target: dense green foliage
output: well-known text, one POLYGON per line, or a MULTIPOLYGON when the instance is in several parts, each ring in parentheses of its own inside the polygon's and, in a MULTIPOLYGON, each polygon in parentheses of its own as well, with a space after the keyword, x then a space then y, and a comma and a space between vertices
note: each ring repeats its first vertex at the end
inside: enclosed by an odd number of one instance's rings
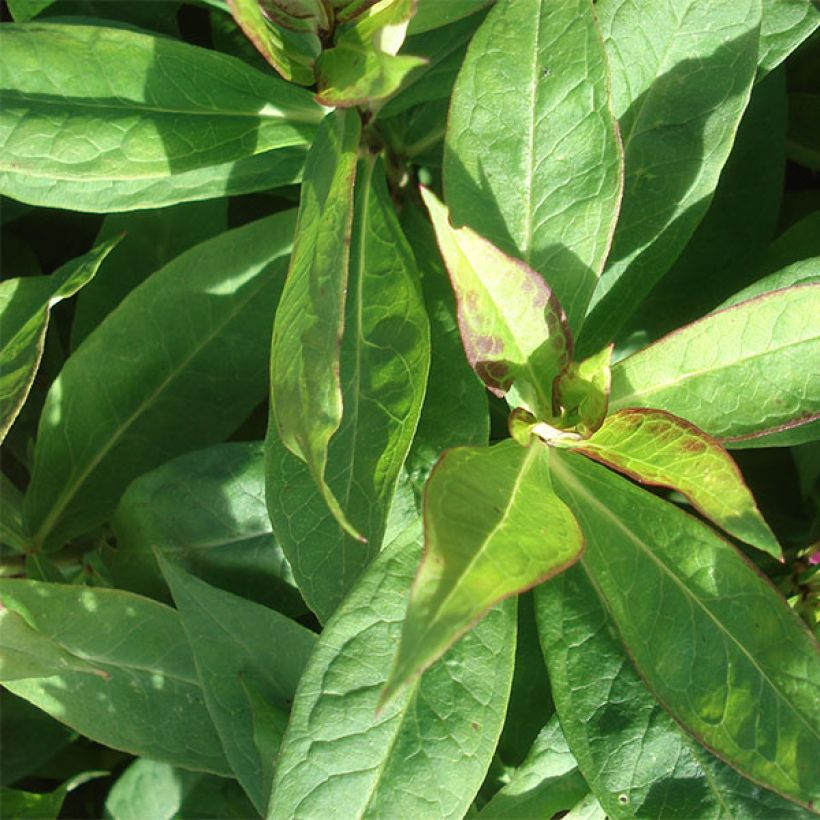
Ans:
POLYGON ((0 30, 0 178, 3 280, 0 284, 0 682, 0 817, 202 818, 787 818, 810 817, 820 803, 820 665, 817 648, 820 534, 820 7, 812 0, 22 0, 8 0, 0 30))

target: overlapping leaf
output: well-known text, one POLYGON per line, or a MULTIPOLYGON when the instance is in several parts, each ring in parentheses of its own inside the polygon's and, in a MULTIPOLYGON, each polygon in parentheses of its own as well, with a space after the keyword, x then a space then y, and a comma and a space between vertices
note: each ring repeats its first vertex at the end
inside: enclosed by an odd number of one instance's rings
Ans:
POLYGON ((572 346, 563 309, 541 276, 527 265, 505 254, 468 227, 452 228, 447 210, 430 191, 423 189, 422 195, 432 218, 442 256, 448 269, 457 302, 459 327, 468 361, 490 390, 498 396, 504 396, 512 388, 516 389, 513 404, 521 403, 541 419, 553 417, 555 411, 552 382, 569 362, 572 346))
POLYGON ((579 443, 577 449, 589 456, 622 472, 643 483, 670 487, 683 493, 701 513, 732 535, 782 560, 782 549, 761 514, 738 468, 724 448, 715 440, 684 420, 664 411, 641 408, 620 411, 609 417, 591 437, 579 443))
POLYGON ((515 637, 515 610, 510 601, 493 610, 483 622, 414 686, 376 717, 376 706, 394 654, 415 568, 422 551, 418 524, 388 546, 365 573, 324 630, 299 687, 280 757, 268 817, 335 816, 343 805, 345 815, 370 818, 395 817, 463 818, 487 771, 503 722, 513 668, 515 637))
POLYGON ((87 737, 108 746, 185 767, 226 775, 230 772, 217 735, 206 710, 188 642, 176 611, 155 602, 122 591, 4 579, 0 580, 0 601, 44 640, 93 669, 68 669, 60 663, 40 672, 39 676, 3 683, 13 692, 87 737))
POLYGON ((29 394, 42 357, 51 308, 60 301, 71 296, 91 280, 106 257, 122 238, 118 236, 99 245, 88 253, 64 265, 49 277, 28 277, 6 280, 0 284, 0 443, 4 439, 29 394))
POLYGON ((577 341, 584 356, 609 343, 633 311, 679 255, 706 210, 728 156, 755 77, 761 15, 760 0, 716 4, 707 0, 669 0, 639 5, 628 0, 603 0, 594 6, 602 27, 612 74, 612 101, 623 139, 626 175, 622 207, 607 267, 596 290, 584 334, 577 341))
MULTIPOLYGON (((331 515, 324 496, 305 465, 287 450, 271 424, 267 440, 267 486, 268 506, 276 535, 289 559, 302 595, 323 622, 331 615, 366 565, 380 548, 392 496, 419 419, 429 368, 429 328, 418 284, 415 260, 401 230, 387 189, 382 162, 363 159, 358 178, 344 337, 339 356, 344 411, 340 427, 328 446, 326 480, 333 495, 368 543, 362 545, 343 530, 331 515)), ((329 377, 317 358, 317 377, 326 382, 329 377)), ((274 415, 278 396, 273 392, 274 415)))
POLYGON ((56 547, 107 519, 130 480, 177 454, 223 440, 242 422, 265 394, 266 345, 292 239, 294 215, 291 210, 223 234, 182 254, 129 294, 71 356, 49 392, 40 421, 33 471, 24 506, 25 522, 36 546, 56 547))
POLYGON ((762 77, 781 63, 820 26, 820 9, 815 2, 791 2, 791 0, 767 0, 763 5, 763 11, 760 40, 760 49, 758 57, 758 78, 762 77))
POLYGON ((609 248, 621 193, 621 152, 616 125, 610 109, 608 68, 590 0, 526 0, 496 3, 472 41, 454 90, 448 125, 444 164, 445 199, 456 225, 467 224, 506 253, 523 260, 545 278, 565 308, 572 329, 579 329, 609 248))
MULTIPOLYGON (((751 567, 736 550, 702 522, 579 455, 554 454, 553 473, 558 491, 577 517, 588 541, 582 567, 610 614, 635 665, 660 703, 697 739, 751 779, 803 805, 818 797, 817 762, 820 757, 820 730, 815 703, 820 692, 820 667, 814 638, 772 586, 751 567)), ((593 665, 601 691, 610 692, 610 680, 602 679, 593 665)), ((589 609, 583 595, 570 607, 589 609)), ((569 736, 570 744, 583 768, 582 754, 569 736)), ((585 679, 573 670, 571 680, 585 679)), ((596 663, 592 651, 587 662, 596 663)))
POLYGON ((675 332, 617 364, 612 371, 611 411, 637 406, 665 410, 690 421, 705 432, 727 444, 808 423, 820 413, 820 385, 808 365, 820 356, 820 332, 816 318, 820 313, 820 285, 804 285, 766 294, 710 315, 675 332))
POLYGON ((583 536, 572 514, 551 488, 548 447, 536 440, 527 448, 510 439, 491 448, 456 448, 446 452, 433 470, 424 493, 425 553, 414 584, 397 657, 382 697, 385 703, 438 658, 496 602, 536 585, 572 564, 583 551, 583 536))
POLYGON ((90 191, 99 191, 123 208, 159 206, 149 192, 156 185, 164 192, 175 187, 168 178, 180 174, 210 197, 235 184, 228 182, 234 171, 252 164, 258 182, 264 182, 268 157, 278 166, 275 149, 309 144, 324 113, 307 92, 256 71, 235 58, 168 39, 126 30, 96 26, 31 23, 3 26, 0 74, 2 90, 0 188, 4 194, 32 203, 90 210, 105 209, 90 202, 90 191), (201 172, 212 167, 217 178, 216 186, 201 172))

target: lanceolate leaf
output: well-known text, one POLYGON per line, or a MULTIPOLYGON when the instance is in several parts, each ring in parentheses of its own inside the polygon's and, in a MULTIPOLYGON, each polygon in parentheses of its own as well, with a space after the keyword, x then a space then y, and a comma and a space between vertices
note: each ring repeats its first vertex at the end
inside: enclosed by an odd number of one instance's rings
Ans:
POLYGON ((704 0, 669 0, 637 5, 628 0, 604 0, 595 6, 603 31, 612 73, 612 100, 623 138, 626 174, 622 208, 607 267, 594 296, 592 310, 578 347, 587 355, 611 341, 625 321, 678 256, 706 210, 732 146, 739 122, 747 103, 756 71, 761 9, 760 0, 743 0, 718 4, 704 0))
POLYGON ((552 490, 549 471, 550 450, 538 440, 526 448, 511 439, 490 448, 463 447, 447 451, 433 470, 424 493, 425 553, 413 587, 397 656, 381 701, 386 702, 434 662, 496 602, 536 585, 575 562, 583 550, 583 536, 572 514, 552 490))
POLYGON ((432 218, 442 256, 448 269, 457 302, 459 326, 468 361, 493 394, 504 396, 514 385, 518 397, 539 418, 550 418, 556 414, 552 387, 553 381, 571 357, 572 343, 561 306, 542 278, 525 264, 503 253, 468 227, 452 228, 447 210, 430 191, 422 188, 422 196, 432 218))
POLYGON ((266 344, 292 238, 294 215, 291 210, 223 234, 182 254, 129 294, 72 355, 51 388, 40 421, 32 477, 25 500, 24 515, 35 546, 57 546, 103 522, 111 513, 130 480, 177 454, 220 441, 234 430, 265 395, 266 344))
POLYGON ((161 568, 173 594, 183 627, 189 639, 206 704, 234 773, 261 815, 264 812, 270 795, 274 763, 297 685, 316 640, 314 633, 275 611, 213 587, 187 573, 158 554, 161 568), (271 733, 260 746, 254 723, 254 702, 250 700, 243 679, 279 714, 280 734, 271 733))
POLYGON ((777 66, 820 26, 820 7, 814 2, 794 2, 790 0, 767 0, 763 4, 763 11, 760 42, 758 79, 777 66))
POLYGON ((289 565, 273 534, 266 507, 265 490, 264 449, 261 442, 229 442, 180 456, 141 476, 130 485, 119 502, 112 521, 118 547, 103 554, 117 586, 171 602, 153 553, 154 548, 175 564, 212 585, 294 616, 302 615, 305 610, 289 565))
POLYGON ((558 491, 579 520, 588 544, 582 565, 610 614, 640 674, 661 703, 688 731, 746 776, 804 805, 819 797, 816 762, 820 756, 820 734, 816 706, 820 688, 820 667, 815 640, 788 605, 738 552, 697 519, 597 465, 573 455, 554 454, 553 473, 558 491))
POLYGON ((545 278, 567 312, 572 329, 578 331, 604 263, 616 221, 622 183, 620 143, 609 103, 609 78, 603 45, 590 0, 526 0, 496 3, 472 41, 453 93, 444 158, 445 199, 456 225, 467 224, 506 253, 523 260, 545 278))
POLYGON ((579 443, 577 449, 589 456, 622 472, 643 483, 670 487, 683 493, 701 513, 732 535, 782 560, 780 545, 763 518, 738 468, 724 448, 715 440, 684 420, 664 411, 642 408, 635 408, 621 411, 609 417, 592 437, 579 443))
POLYGON ((325 476, 329 441, 341 424, 343 408, 339 358, 343 331, 353 215, 353 193, 361 125, 358 113, 354 111, 338 111, 326 117, 309 152, 302 189, 293 253, 284 292, 275 318, 270 365, 272 415, 279 436, 286 447, 306 463, 333 514, 348 533, 358 536, 329 487, 325 476))
POLYGON ((503 723, 513 670, 515 639, 515 609, 509 601, 495 609, 412 688, 376 716, 380 688, 386 680, 400 632, 408 594, 421 552, 420 527, 416 526, 387 546, 360 580, 324 630, 300 683, 278 764, 269 818, 338 816, 342 805, 346 816, 365 818, 406 817, 463 818, 487 771, 503 723))
POLYGON ((286 80, 306 86, 312 85, 315 81, 314 74, 314 64, 321 51, 321 44, 318 37, 312 33, 290 31, 276 25, 264 16, 263 9, 264 4, 258 0, 228 0, 231 11, 237 23, 262 55, 286 80))
POLYGON ((326 481, 352 523, 368 541, 366 545, 353 540, 334 520, 307 467, 285 449, 271 424, 267 441, 267 497, 273 528, 290 562, 305 600, 323 622, 332 614, 363 569, 379 551, 394 490, 420 416, 429 365, 429 327, 421 297, 414 257, 401 231, 387 188, 381 161, 362 160, 358 178, 344 337, 340 355, 344 415, 327 451, 326 481))
POLYGON ((35 377, 42 356, 51 308, 60 301, 71 296, 93 278, 100 265, 122 237, 118 236, 99 245, 87 254, 64 265, 49 277, 27 277, 0 282, 0 443, 4 439, 27 397, 35 377))
POLYGON ((619 363, 612 370, 611 411, 636 406, 663 409, 689 421, 729 446, 733 441, 749 439, 810 422, 820 414, 820 381, 813 377, 809 363, 820 357, 820 331, 816 318, 820 313, 820 285, 806 285, 766 294, 708 316, 670 335, 619 363))
MULTIPOLYGON (((3 26, 0 77, 3 90, 0 123, 2 193, 36 204, 44 202, 43 188, 55 190, 48 200, 63 207, 75 207, 71 190, 76 183, 115 188, 122 182, 131 193, 138 184, 152 185, 173 175, 249 160, 283 147, 309 143, 324 113, 305 91, 254 70, 235 58, 175 41, 126 30, 93 26, 32 23, 3 26), (60 184, 64 179, 68 185, 61 199, 60 184)), ((87 209, 85 199, 76 204, 87 209)))
POLYGON ((122 591, 4 579, 0 581, 0 601, 20 615, 44 638, 95 667, 95 673, 55 667, 40 676, 3 684, 11 691, 82 734, 104 745, 185 767, 226 775, 231 773, 217 735, 206 710, 188 642, 176 612, 163 605, 122 591))
POLYGON ((582 773, 611 818, 704 818, 766 820, 777 818, 808 820, 809 814, 796 805, 746 779, 706 750, 667 714, 637 674, 592 583, 582 561, 535 591, 539 630, 562 728, 582 773))
POLYGON ((415 0, 383 0, 360 16, 350 27, 342 30, 333 48, 324 51, 317 62, 318 101, 324 104, 342 107, 369 104, 383 100, 395 92, 409 73, 425 64, 425 59, 409 55, 396 54, 403 41, 408 21, 414 10, 415 0))

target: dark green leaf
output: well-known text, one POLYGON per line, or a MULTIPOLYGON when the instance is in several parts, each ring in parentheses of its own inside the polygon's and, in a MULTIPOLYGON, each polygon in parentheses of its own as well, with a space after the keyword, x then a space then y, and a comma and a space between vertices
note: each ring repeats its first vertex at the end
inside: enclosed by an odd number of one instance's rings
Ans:
POLYGON ((16 615, 25 619, 32 631, 94 668, 95 672, 69 671, 55 667, 42 676, 3 684, 11 691, 82 734, 105 745, 185 767, 226 775, 230 770, 203 701, 191 652, 177 613, 164 605, 122 591, 4 579, 0 581, 0 601, 16 615))
POLYGON ((545 278, 565 309, 572 329, 578 330, 600 274, 612 238, 622 186, 622 159, 616 124, 609 106, 609 80, 606 59, 591 2, 583 0, 527 0, 496 3, 473 39, 453 93, 445 153, 445 199, 456 225, 467 224, 506 253, 523 260, 545 278))
POLYGON ((366 572, 325 629, 300 684, 278 766, 269 818, 338 816, 341 806, 346 816, 371 818, 400 817, 462 818, 487 771, 503 720, 512 675, 515 638, 515 610, 511 601, 497 608, 409 691, 377 717, 375 711, 399 638, 406 599, 421 552, 419 525, 387 547, 366 572))
POLYGON ((234 773, 260 814, 264 813, 270 794, 274 763, 297 685, 316 640, 314 633, 274 611, 212 587, 169 562, 157 553, 162 571, 171 589, 185 631, 190 643, 206 704, 234 773), (263 738, 255 731, 254 706, 243 680, 251 689, 256 689, 269 708, 278 713, 278 732, 263 738))
POLYGON ((495 0, 449 0, 445 4, 439 0, 417 0, 417 10, 409 25, 409 32, 412 36, 453 23, 460 19, 473 14, 491 4, 495 0))
POLYGON ((792 93, 789 97, 789 122, 787 140, 787 151, 790 159, 806 167, 816 171, 820 169, 820 139, 817 135, 820 130, 820 94, 792 93))
MULTIPOLYGON (((344 414, 338 431, 329 444, 326 473, 330 488, 358 530, 367 538, 367 544, 359 543, 344 532, 331 515, 306 466, 284 449, 271 425, 268 437, 268 506, 275 533, 289 559, 298 585, 309 605, 323 622, 331 615, 366 565, 380 548, 392 496, 419 419, 429 367, 429 330, 417 279, 415 260, 399 225, 386 187, 382 163, 364 160, 358 183, 344 336, 340 356, 344 414)), ((318 377, 327 382, 327 372, 317 370, 318 377)))
POLYGON ((761 16, 760 0, 744 0, 718 5, 697 0, 662 0, 648 4, 635 4, 628 0, 603 0, 595 5, 602 27, 612 73, 612 103, 620 125, 624 148, 626 175, 622 207, 607 266, 594 297, 579 347, 585 356, 608 344, 653 286, 673 264, 706 211, 730 151, 754 81, 761 16))
POLYGON ((109 518, 126 486, 135 477, 179 453, 220 441, 238 425, 265 394, 266 343, 277 296, 281 287, 294 224, 294 212, 285 212, 221 235, 182 254, 129 294, 71 357, 50 390, 40 422, 32 477, 23 509, 35 546, 57 546, 109 518))

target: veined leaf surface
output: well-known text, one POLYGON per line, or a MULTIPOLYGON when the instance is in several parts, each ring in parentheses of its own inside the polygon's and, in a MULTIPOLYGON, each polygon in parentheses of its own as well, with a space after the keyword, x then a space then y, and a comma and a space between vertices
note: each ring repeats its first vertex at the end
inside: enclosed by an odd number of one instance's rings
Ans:
POLYGON ((340 376, 340 360, 348 279, 357 157, 361 126, 358 113, 354 111, 336 111, 325 119, 309 152, 302 189, 293 252, 284 291, 275 317, 270 364, 272 418, 282 442, 295 455, 306 463, 334 516, 351 536, 358 536, 329 487, 325 476, 329 441, 339 428, 343 409, 340 376))
POLYGON ((447 208, 428 190, 422 188, 422 196, 431 216, 442 256, 449 272, 457 303, 459 328, 467 358, 474 370, 493 393, 502 398, 513 387, 516 392, 515 404, 519 397, 529 410, 541 419, 551 418, 555 413, 553 382, 570 360, 572 349, 572 341, 561 306, 541 276, 527 265, 501 251, 468 227, 454 228, 449 219, 447 208))
POLYGON ((705 213, 730 151, 755 78, 761 14, 760 0, 715 3, 711 0, 667 0, 639 5, 627 0, 602 0, 594 5, 602 27, 612 74, 612 100, 623 140, 626 173, 622 207, 608 263, 594 296, 583 336, 577 341, 584 356, 612 341, 616 333, 657 281, 670 268, 705 213))
POLYGON ((170 587, 191 647, 206 705, 233 771, 260 814, 264 813, 270 794, 274 764, 298 682, 316 641, 315 633, 275 611, 208 585, 158 555, 161 569, 170 587), (257 689, 273 713, 271 731, 262 742, 255 729, 254 702, 248 696, 248 688, 257 689))
POLYGON ((769 820, 774 817, 807 820, 812 814, 749 781, 702 746, 670 717, 639 677, 590 578, 583 561, 535 591, 539 630, 561 725, 582 773, 612 819, 644 817, 660 820, 690 818, 769 820))
POLYGON ((121 302, 71 356, 49 392, 39 425, 32 478, 25 498, 24 517, 36 547, 57 547, 108 518, 130 480, 175 455, 222 440, 242 422, 265 393, 266 342, 292 239, 294 213, 290 210, 223 234, 190 249, 150 277, 121 302))
POLYGON ((457 226, 466 224, 506 253, 523 260, 541 274, 560 300, 575 332, 579 329, 608 252, 617 216, 622 185, 622 158, 616 123, 610 109, 607 61, 591 2, 587 0, 527 0, 496 3, 472 40, 453 92, 444 157, 445 200, 457 226))
POLYGON ((226 775, 230 772, 217 735, 206 710, 189 646, 176 611, 156 602, 121 591, 0 578, 0 598, 4 606, 23 617, 33 630, 74 656, 95 667, 92 673, 55 667, 41 676, 3 683, 13 692, 82 734, 104 745, 185 767, 226 775))
POLYGON ((760 42, 760 49, 758 57, 758 79, 779 65, 803 42, 809 38, 820 25, 820 7, 814 2, 808 2, 788 0, 767 0, 763 4, 763 11, 760 42))
POLYGON ((51 203, 73 209, 72 186, 88 184, 111 188, 122 182, 132 191, 138 183, 154 183, 170 176, 248 160, 280 148, 309 144, 324 113, 312 100, 309 93, 250 68, 241 61, 216 52, 130 30, 96 26, 32 23, 3 26, 0 84, 3 90, 0 123, 2 193, 41 205, 43 188, 51 192, 51 203), (62 197, 59 182, 68 183, 62 197))
POLYGON ((714 439, 684 420, 664 411, 642 408, 621 410, 610 416, 590 438, 578 443, 577 449, 594 459, 625 473, 639 482, 673 488, 684 494, 701 513, 732 535, 782 560, 782 549, 761 514, 737 466, 722 446, 714 439))
POLYGON ((529 447, 522 447, 511 439, 489 448, 465 447, 448 450, 435 466, 424 492, 425 553, 413 586, 398 653, 382 698, 384 703, 432 664, 497 602, 532 587, 577 561, 583 549, 583 536, 572 514, 552 490, 549 471, 550 451, 541 441, 533 441, 529 447))
POLYGON ((818 797, 817 762, 820 758, 820 726, 816 706, 820 690, 820 668, 816 643, 803 623, 769 583, 733 548, 702 522, 600 466, 575 455, 556 453, 552 463, 556 488, 577 517, 588 543, 582 566, 610 614, 637 668, 659 701, 697 739, 751 779, 805 806, 818 797))
POLYGON ((122 238, 118 236, 99 245, 88 253, 67 263, 50 276, 8 279, 0 283, 0 443, 4 439, 29 394, 42 356, 51 308, 60 301, 71 296, 91 280, 106 257, 122 238))
POLYGON ((820 313, 820 285, 804 285, 766 294, 712 314, 669 335, 617 364, 612 371, 611 411, 638 406, 665 410, 686 419, 725 444, 803 425, 820 415, 820 381, 814 378, 809 364, 820 357, 820 329, 816 318, 820 313))
POLYGON ((366 158, 359 167, 344 337, 339 355, 344 412, 339 429, 328 446, 326 477, 330 490, 367 543, 355 541, 334 519, 307 466, 285 449, 272 424, 267 437, 267 488, 268 506, 275 533, 291 564, 297 583, 306 601, 323 623, 332 614, 363 569, 380 549, 391 500, 421 413, 429 365, 429 328, 420 291, 415 261, 400 227, 388 193, 381 162, 366 158))
POLYGON ((486 773, 502 727, 513 670, 515 639, 515 608, 510 600, 493 610, 481 624, 408 691, 376 716, 380 690, 387 678, 415 569, 421 554, 421 527, 417 524, 385 548, 361 578, 322 633, 297 692, 279 760, 268 818, 335 816, 343 805, 346 816, 367 818, 408 817, 463 818, 486 773))

